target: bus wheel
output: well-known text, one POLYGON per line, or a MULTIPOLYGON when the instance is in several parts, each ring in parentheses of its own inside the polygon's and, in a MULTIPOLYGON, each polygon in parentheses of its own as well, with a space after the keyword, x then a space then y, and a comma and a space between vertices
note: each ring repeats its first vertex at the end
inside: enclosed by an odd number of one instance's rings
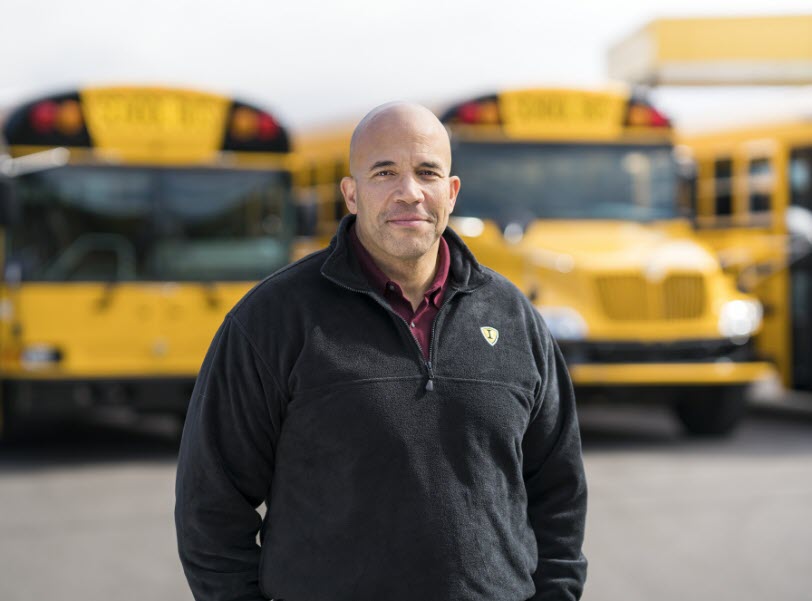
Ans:
POLYGON ((13 440, 14 428, 14 417, 11 400, 7 398, 0 398, 0 444, 10 442, 13 440))
POLYGON ((744 387, 713 387, 701 389, 697 391, 685 390, 685 398, 678 400, 675 404, 674 409, 686 432, 696 436, 721 436, 731 434, 746 414, 747 404, 744 387))

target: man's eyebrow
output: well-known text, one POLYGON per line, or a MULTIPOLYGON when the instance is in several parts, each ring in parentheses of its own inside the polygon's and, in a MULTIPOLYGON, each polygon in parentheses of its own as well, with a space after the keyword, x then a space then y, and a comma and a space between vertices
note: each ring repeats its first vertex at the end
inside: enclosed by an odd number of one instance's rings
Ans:
POLYGON ((379 168, 384 167, 390 167, 395 165, 395 162, 391 160, 379 160, 372 164, 369 170, 372 171, 379 168))
POLYGON ((430 161, 424 161, 419 164, 419 167, 424 167, 440 171, 442 171, 442 165, 436 162, 430 161))

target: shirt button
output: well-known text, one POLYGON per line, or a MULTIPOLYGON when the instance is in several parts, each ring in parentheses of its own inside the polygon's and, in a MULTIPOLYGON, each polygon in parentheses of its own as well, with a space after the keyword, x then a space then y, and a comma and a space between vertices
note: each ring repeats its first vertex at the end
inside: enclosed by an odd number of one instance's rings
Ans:
POLYGON ((395 289, 395 288, 394 284, 390 283, 388 285, 387 283, 387 288, 391 291, 395 289))
POLYGON ((411 322, 410 325, 413 328, 417 327, 416 326, 415 322, 411 322))

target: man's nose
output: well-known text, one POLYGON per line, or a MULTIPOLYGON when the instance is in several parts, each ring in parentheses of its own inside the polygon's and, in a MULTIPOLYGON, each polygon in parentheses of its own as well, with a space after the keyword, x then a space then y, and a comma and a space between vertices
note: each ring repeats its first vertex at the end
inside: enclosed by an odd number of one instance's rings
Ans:
POLYGON ((424 196, 422 188, 416 176, 413 174, 408 173, 403 175, 400 179, 400 184, 397 196, 398 201, 410 203, 418 203, 424 201, 424 196))

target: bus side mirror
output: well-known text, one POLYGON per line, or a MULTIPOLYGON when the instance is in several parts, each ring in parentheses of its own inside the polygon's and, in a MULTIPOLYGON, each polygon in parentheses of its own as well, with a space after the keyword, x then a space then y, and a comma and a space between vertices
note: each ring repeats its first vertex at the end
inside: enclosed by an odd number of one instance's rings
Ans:
POLYGON ((0 227, 14 225, 19 221, 20 215, 19 204, 15 192, 12 180, 6 177, 0 176, 0 227))
POLYGON ((786 227, 789 234, 789 246, 790 262, 795 262, 802 259, 812 253, 812 211, 804 207, 792 205, 786 208, 785 217, 786 227))

